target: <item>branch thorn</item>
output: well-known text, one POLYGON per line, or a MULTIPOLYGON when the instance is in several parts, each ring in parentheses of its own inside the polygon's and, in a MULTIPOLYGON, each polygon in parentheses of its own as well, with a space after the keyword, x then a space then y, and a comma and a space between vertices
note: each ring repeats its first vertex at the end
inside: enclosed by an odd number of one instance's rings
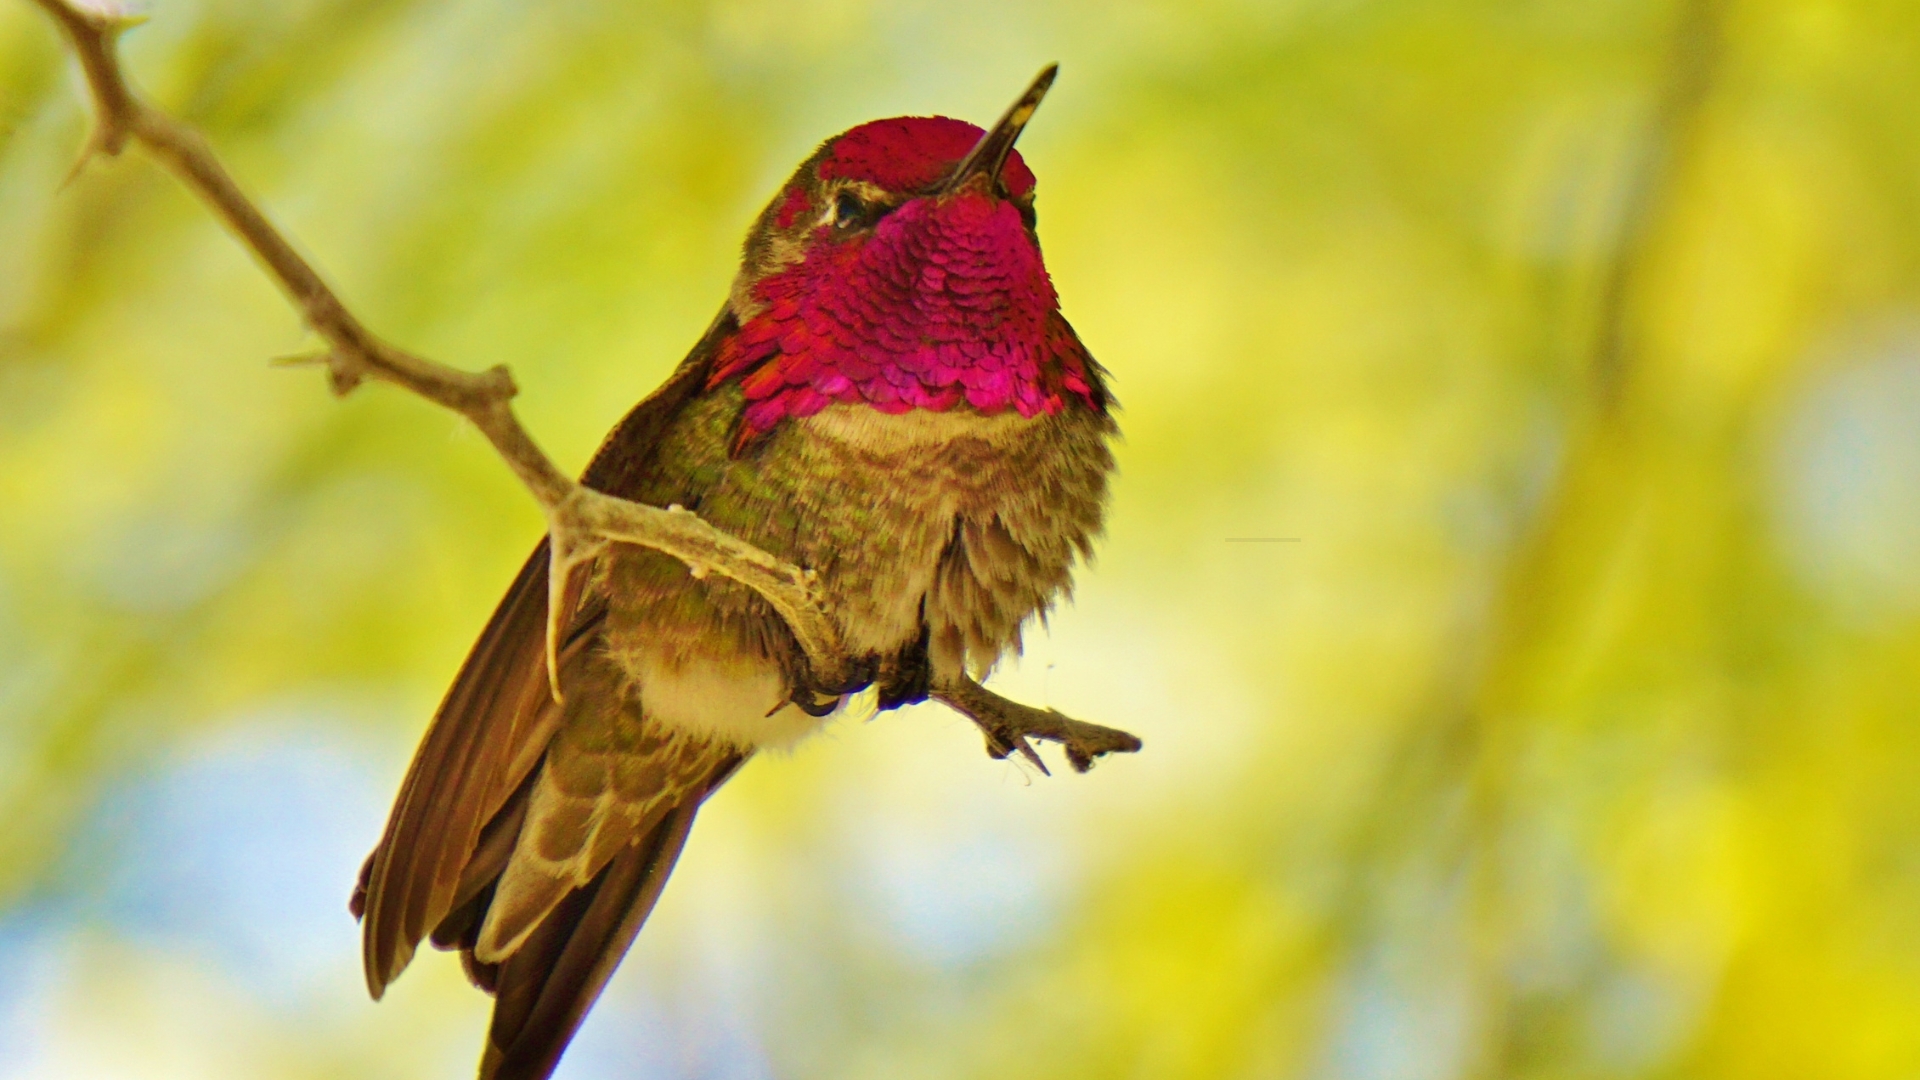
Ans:
POLYGON ((577 524, 578 498, 577 494, 564 499, 549 516, 549 559, 547 620, 544 651, 550 691, 556 704, 565 704, 560 682, 559 651, 586 584, 580 570, 594 561, 609 545, 605 539, 583 529, 577 524))
POLYGON ((327 352, 320 359, 326 364, 330 391, 336 397, 345 397, 358 387, 365 379, 365 365, 337 348, 327 352))
POLYGON ((90 133, 80 152, 60 183, 60 190, 64 191, 76 181, 94 157, 102 155, 105 151, 103 146, 100 126, 97 122, 95 130, 90 133))

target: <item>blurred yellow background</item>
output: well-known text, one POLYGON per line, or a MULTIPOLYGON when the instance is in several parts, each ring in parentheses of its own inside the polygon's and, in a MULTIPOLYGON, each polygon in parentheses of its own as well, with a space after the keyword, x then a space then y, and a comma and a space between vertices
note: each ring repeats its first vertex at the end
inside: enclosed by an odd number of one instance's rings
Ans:
MULTIPOLYGON (((193 121, 380 334, 450 364, 513 366, 527 424, 568 469, 677 361, 719 305, 750 217, 816 142, 859 121, 912 112, 990 121, 1046 60, 1064 73, 1021 146, 1040 178, 1041 235, 1069 317, 1113 374, 1127 438, 1109 535, 1075 599, 996 681, 1003 692, 1140 732, 1145 752, 1050 778, 986 757, 971 725, 933 705, 834 727, 788 757, 758 761, 711 803, 653 921, 561 1068, 561 1078, 1920 1078, 1920 7, 1907 0, 1192 0, 1122 3, 745 0, 728 3, 155 0, 124 50, 153 100, 193 121)), ((346 894, 431 707, 540 528, 533 506, 481 439, 449 415, 383 386, 331 401, 317 373, 265 364, 314 344, 248 256, 169 178, 136 153, 62 181, 87 130, 83 88, 48 21, 28 3, 0 3, 0 1076, 33 1080, 469 1077, 488 1005, 445 955, 426 954, 378 1007, 364 997, 346 894)))

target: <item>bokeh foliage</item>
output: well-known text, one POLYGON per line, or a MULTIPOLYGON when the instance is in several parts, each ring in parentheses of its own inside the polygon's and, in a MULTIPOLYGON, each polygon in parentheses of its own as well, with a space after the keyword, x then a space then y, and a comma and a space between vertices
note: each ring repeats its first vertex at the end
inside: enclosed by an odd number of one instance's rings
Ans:
MULTIPOLYGON (((931 707, 838 727, 787 758, 757 763, 710 806, 667 899, 562 1075, 905 1077, 1891 1077, 1920 1076, 1920 66, 1920 7, 1893 0, 1320 0, 945 5, 838 0, 702 3, 155 0, 125 55, 151 97, 196 123, 381 334, 451 364, 512 364, 529 425, 561 462, 583 463, 602 432, 677 361, 722 298, 744 223, 817 140, 865 118, 912 111, 989 119, 1044 60, 1064 75, 1022 146, 1040 178, 1041 234, 1069 316, 1115 376, 1127 438, 1109 539, 1071 606, 1001 680, 1011 693, 1141 732, 1144 754, 1046 780, 983 758, 968 726, 931 707)), ((314 375, 264 365, 312 344, 258 270, 169 179, 135 156, 62 180, 86 129, 79 82, 39 13, 0 5, 0 963, 21 975, 0 999, 0 1074, 30 1076, 466 1076, 485 1008, 443 957, 426 957, 379 1007, 361 1000, 343 898, 424 716, 540 526, 531 505, 481 441, 446 415, 381 387, 331 402, 314 375)))

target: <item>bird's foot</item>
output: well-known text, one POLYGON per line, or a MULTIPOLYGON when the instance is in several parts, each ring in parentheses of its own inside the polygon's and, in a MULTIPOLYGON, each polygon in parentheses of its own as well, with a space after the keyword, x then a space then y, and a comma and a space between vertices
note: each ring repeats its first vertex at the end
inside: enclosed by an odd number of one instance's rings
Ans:
POLYGON ((841 701, 839 696, 822 697, 805 688, 795 688, 788 701, 774 707, 774 713, 789 703, 808 715, 817 719, 830 715, 839 705, 841 701))
POLYGON ((873 684, 879 673, 880 661, 876 654, 869 654, 849 660, 844 680, 834 685, 821 685, 810 679, 806 680, 808 689, 817 695, 838 697, 859 692, 873 684))
POLYGON ((1000 696, 966 677, 936 685, 930 695, 972 719, 984 731, 989 755, 999 760, 1016 752, 1047 774, 1047 770, 1029 739, 1050 740, 1061 744, 1075 772, 1086 772, 1098 757, 1115 752, 1129 753, 1141 750, 1142 740, 1128 732, 1071 718, 1053 709, 1037 709, 1000 696))
POLYGON ((792 680, 793 688, 787 701, 775 706, 774 711, 791 703, 810 716, 821 718, 830 714, 838 707, 843 697, 863 690, 873 683, 879 672, 879 658, 870 654, 849 662, 844 680, 831 685, 818 684, 808 672, 792 680))
POLYGON ((929 631, 923 622, 921 634, 916 643, 898 654, 888 670, 883 671, 879 683, 877 707, 880 712, 927 700, 931 693, 933 673, 928 651, 929 631))

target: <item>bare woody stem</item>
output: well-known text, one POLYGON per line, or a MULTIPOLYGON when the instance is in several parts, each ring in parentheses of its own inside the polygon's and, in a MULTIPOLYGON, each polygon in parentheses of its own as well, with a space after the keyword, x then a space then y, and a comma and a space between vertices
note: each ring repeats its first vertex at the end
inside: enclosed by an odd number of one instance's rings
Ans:
MULTIPOLYGON (((117 37, 139 21, 114 12, 89 10, 67 0, 32 0, 59 24, 81 64, 95 105, 95 127, 75 171, 95 154, 118 155, 130 140, 139 143, 199 196, 258 259, 299 310, 306 324, 327 343, 326 351, 293 361, 326 364, 334 393, 343 396, 368 379, 392 383, 466 417, 481 431, 538 502, 548 522, 552 563, 548 643, 549 674, 554 675, 553 651, 566 615, 561 602, 580 569, 614 541, 658 549, 683 561, 697 577, 713 572, 752 588, 780 613, 804 651, 816 686, 844 686, 855 667, 813 574, 715 528, 688 510, 647 506, 588 489, 559 470, 519 422, 510 404, 518 389, 504 365, 473 374, 413 355, 376 337, 350 311, 317 271, 238 186, 197 130, 140 100, 123 73, 117 52, 117 37)), ((962 687, 937 689, 934 695, 980 723, 998 757, 1017 748, 1033 756, 1022 735, 1064 742, 1076 767, 1085 768, 1086 754, 1139 748, 1132 736, 1021 706, 969 682, 962 687), (1075 732, 1077 726, 1130 739, 1130 746, 1075 732), (1037 719, 1039 727, 1023 726, 1022 719, 1037 719)))
POLYGON ((510 404, 518 389, 504 366, 476 374, 447 367, 392 346, 366 329, 315 269, 240 188, 196 130, 143 102, 126 80, 117 56, 116 39, 132 23, 118 16, 85 10, 63 0, 34 0, 61 25, 81 62, 96 106, 96 127, 85 154, 118 154, 130 140, 140 143, 203 200, 264 265, 329 349, 309 360, 327 365, 334 393, 344 395, 368 379, 392 383, 465 416, 483 433, 541 506, 549 524, 556 595, 575 571, 610 541, 634 543, 669 552, 701 573, 712 572, 737 580, 765 596, 788 622, 809 657, 815 678, 827 684, 844 677, 848 663, 837 627, 816 598, 809 573, 727 535, 694 516, 630 502, 584 488, 555 466, 517 419, 510 404))
POLYGON ((1142 748, 1141 740, 1128 732, 1074 719, 1052 709, 1036 709, 997 695, 970 679, 965 678, 936 687, 932 696, 973 720, 985 733, 989 755, 1000 759, 1016 751, 1044 773, 1047 768, 1028 742, 1029 738, 1060 742, 1074 770, 1086 773, 1096 758, 1111 752, 1135 752, 1142 748))

